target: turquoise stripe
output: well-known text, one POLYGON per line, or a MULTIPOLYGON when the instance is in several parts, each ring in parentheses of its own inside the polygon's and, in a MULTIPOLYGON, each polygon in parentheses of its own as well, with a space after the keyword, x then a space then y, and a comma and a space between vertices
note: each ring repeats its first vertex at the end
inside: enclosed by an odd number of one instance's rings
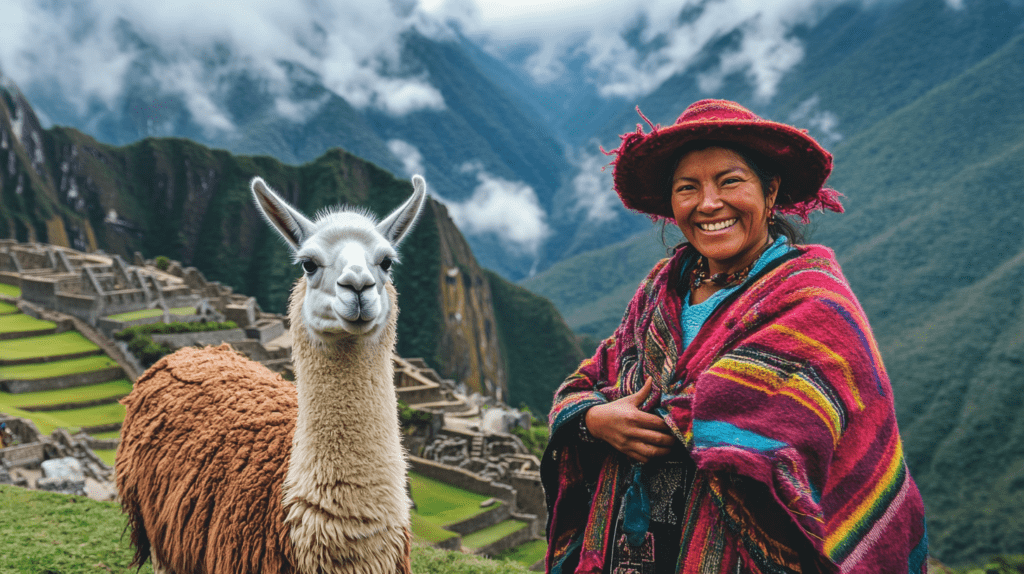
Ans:
POLYGON ((909 574, 921 574, 924 570, 924 564, 927 558, 928 552, 928 542, 927 527, 925 522, 924 526, 924 532, 921 540, 911 553, 908 562, 908 570, 909 574))
POLYGON ((693 431, 695 446, 705 448, 719 446, 733 446, 765 452, 774 451, 787 446, 784 442, 778 441, 722 421, 693 420, 693 431))

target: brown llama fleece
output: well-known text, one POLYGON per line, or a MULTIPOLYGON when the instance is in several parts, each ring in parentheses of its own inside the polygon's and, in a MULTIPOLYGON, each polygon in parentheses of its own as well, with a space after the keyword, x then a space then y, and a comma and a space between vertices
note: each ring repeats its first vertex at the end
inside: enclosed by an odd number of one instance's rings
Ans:
POLYGON ((205 349, 185 348, 160 360, 136 382, 134 391, 122 401, 127 409, 116 463, 118 491, 132 530, 132 542, 136 549, 135 564, 143 564, 153 548, 155 561, 171 572, 293 572, 292 546, 282 507, 282 484, 287 471, 298 406, 295 387, 262 365, 239 355, 226 344, 205 349))

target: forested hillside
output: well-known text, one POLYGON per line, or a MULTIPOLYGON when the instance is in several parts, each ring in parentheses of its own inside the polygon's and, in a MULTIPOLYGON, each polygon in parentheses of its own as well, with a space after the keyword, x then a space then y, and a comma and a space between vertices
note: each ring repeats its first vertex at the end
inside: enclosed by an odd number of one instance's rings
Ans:
MULTIPOLYGON (((71 128, 42 129, 29 105, 14 88, 7 87, 0 102, 0 161, 6 167, 0 178, 2 236, 103 250, 130 259, 136 250, 149 259, 161 254, 198 268, 208 279, 222 282, 238 292, 255 296, 264 310, 283 313, 291 286, 300 274, 287 248, 257 214, 247 185, 255 174, 263 177, 290 202, 308 215, 337 204, 361 205, 378 214, 386 214, 412 193, 410 183, 341 150, 333 150, 310 163, 292 167, 267 156, 237 156, 183 139, 148 139, 123 147, 108 146, 71 128)), ((574 337, 550 304, 535 297, 503 297, 498 311, 490 294, 523 291, 500 277, 482 270, 443 206, 431 200, 418 226, 401 247, 401 263, 395 267, 394 280, 400 293, 399 354, 408 357, 423 357, 443 375, 458 378, 473 390, 498 395, 515 406, 524 401, 538 412, 546 411, 552 390, 582 357, 574 337), (543 356, 551 349, 561 349, 558 361, 538 361, 527 372, 509 365, 509 352, 543 356), (519 317, 538 315, 563 329, 543 329, 524 337, 514 324, 519 317), (470 366, 455 349, 483 350, 470 366), (450 269, 459 269, 466 279, 453 285, 448 279, 450 269), (547 388, 548 398, 537 401, 547 388), (494 337, 492 345, 481 338, 494 337)))

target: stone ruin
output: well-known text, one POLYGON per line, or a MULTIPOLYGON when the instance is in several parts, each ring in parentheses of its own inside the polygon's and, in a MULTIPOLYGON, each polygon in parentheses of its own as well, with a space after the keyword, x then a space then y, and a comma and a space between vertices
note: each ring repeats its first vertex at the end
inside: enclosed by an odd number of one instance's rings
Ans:
MULTIPOLYGON (((25 244, 0 239, 0 282, 19 286, 22 292, 21 311, 50 320, 72 320, 75 328, 99 344, 134 380, 144 371, 123 342, 110 340, 114 333, 132 325, 177 321, 235 321, 237 330, 152 336, 173 349, 191 345, 228 343, 242 353, 293 379, 288 317, 262 312, 254 298, 234 293, 230 287, 206 280, 198 270, 171 260, 165 271, 136 253, 130 266, 120 256, 86 252, 43 244, 25 244), (109 315, 156 308, 164 311, 158 316, 130 321, 115 321, 109 315), (196 307, 197 315, 180 316, 170 313, 175 307, 196 307)), ((534 536, 541 530, 546 512, 537 459, 511 431, 516 425, 529 428, 529 415, 508 407, 496 398, 467 393, 467 385, 441 377, 421 359, 395 357, 395 387, 400 400, 416 410, 430 414, 430 423, 411 430, 403 437, 413 469, 429 470, 434 476, 471 489, 482 484, 510 503, 516 515, 531 521, 534 536)), ((21 445, 0 450, 0 481, 79 494, 82 488, 73 462, 43 466, 43 462, 73 457, 81 468, 86 491, 95 490, 100 498, 115 497, 111 470, 89 449, 100 442, 85 435, 72 436, 59 429, 50 437, 39 437, 37 431, 23 431, 31 423, 23 420, 21 445)), ((117 448, 115 440, 91 448, 117 448)))
POLYGON ((13 440, 10 445, 0 449, 0 483, 66 494, 86 496, 99 500, 115 500, 116 488, 113 469, 105 463, 93 452, 92 448, 114 448, 117 441, 104 441, 92 438, 85 434, 71 435, 64 429, 57 429, 49 437, 42 435, 36 426, 29 420, 8 416, 0 413, 0 422, 6 423, 13 440))

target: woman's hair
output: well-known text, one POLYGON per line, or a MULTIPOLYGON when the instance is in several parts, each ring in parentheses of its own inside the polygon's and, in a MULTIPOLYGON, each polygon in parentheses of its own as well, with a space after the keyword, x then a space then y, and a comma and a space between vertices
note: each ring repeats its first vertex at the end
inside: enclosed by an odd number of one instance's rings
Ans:
MULTIPOLYGON (((762 154, 730 142, 698 141, 685 146, 675 155, 672 165, 677 165, 687 153, 714 147, 719 147, 735 152, 750 168, 759 180, 763 193, 770 188, 771 181, 776 177, 781 177, 779 170, 769 159, 762 154)), ((787 237, 790 244, 802 243, 804 238, 801 228, 781 215, 776 211, 773 222, 768 227, 769 236, 774 240, 781 236, 787 237)), ((674 175, 674 169, 665 188, 671 190, 671 179, 674 175)), ((776 196, 776 206, 779 202, 780 197, 776 196)))

